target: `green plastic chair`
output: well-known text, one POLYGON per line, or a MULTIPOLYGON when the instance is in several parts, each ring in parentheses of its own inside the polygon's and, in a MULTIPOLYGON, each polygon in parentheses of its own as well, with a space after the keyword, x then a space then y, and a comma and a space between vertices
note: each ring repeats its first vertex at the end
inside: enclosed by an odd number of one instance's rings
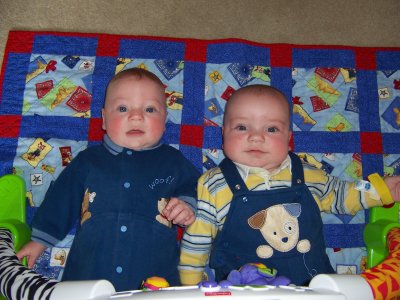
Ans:
MULTIPOLYGON (((10 231, 13 238, 14 246, 16 253, 25 244, 30 240, 30 229, 26 223, 26 201, 25 194, 26 192, 25 183, 23 179, 16 175, 5 175, 0 178, 0 228, 4 228, 10 231)), ((0 300, 5 300, 7 299, 0 294, 0 300)), ((25 257, 22 264, 27 265, 26 258, 25 257)))
POLYGON ((30 230, 26 222, 26 200, 25 196, 26 192, 25 183, 23 179, 16 175, 5 175, 0 178, 0 228, 4 228, 8 230, 12 233, 14 243, 15 251, 21 250, 19 249, 30 240, 30 230))
POLYGON ((364 230, 364 239, 367 249, 368 258, 367 265, 368 268, 372 268, 380 263, 386 258, 388 254, 387 241, 387 235, 391 229, 395 228, 400 227, 399 220, 399 204, 395 203, 392 208, 375 207, 370 210, 370 215, 369 222, 364 230))

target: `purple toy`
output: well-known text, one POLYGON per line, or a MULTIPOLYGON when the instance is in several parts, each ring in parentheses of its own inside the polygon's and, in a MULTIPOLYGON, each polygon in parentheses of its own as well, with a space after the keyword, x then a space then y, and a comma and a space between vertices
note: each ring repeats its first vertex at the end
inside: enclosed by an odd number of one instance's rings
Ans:
POLYGON ((264 264, 258 263, 250 263, 243 266, 238 270, 234 270, 230 272, 226 280, 224 280, 219 283, 221 287, 228 287, 234 285, 269 285, 278 286, 283 285, 285 286, 290 284, 290 280, 284 276, 276 276, 277 270, 266 267, 264 264))

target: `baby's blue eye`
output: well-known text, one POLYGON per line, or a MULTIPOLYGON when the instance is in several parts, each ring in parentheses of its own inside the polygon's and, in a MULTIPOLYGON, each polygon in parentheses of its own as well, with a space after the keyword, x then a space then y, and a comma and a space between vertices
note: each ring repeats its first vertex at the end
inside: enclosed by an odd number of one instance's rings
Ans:
POLYGON ((237 130, 241 131, 245 131, 247 129, 246 126, 242 125, 238 125, 234 128, 237 130))
POLYGON ((121 106, 117 109, 121 112, 126 112, 127 110, 127 108, 123 106, 121 106))
POLYGON ((152 113, 156 111, 157 110, 153 107, 148 107, 144 110, 147 112, 152 113))
POLYGON ((268 129, 267 127, 267 132, 272 132, 270 133, 277 132, 278 132, 278 129, 275 127, 269 127, 268 129))

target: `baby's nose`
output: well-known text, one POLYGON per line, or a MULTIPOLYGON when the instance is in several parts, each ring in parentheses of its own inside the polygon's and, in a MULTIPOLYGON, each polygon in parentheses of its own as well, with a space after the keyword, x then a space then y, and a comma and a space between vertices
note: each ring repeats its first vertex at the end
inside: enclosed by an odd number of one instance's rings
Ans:
POLYGON ((249 140, 252 141, 263 141, 264 139, 264 137, 263 132, 257 131, 259 130, 255 130, 251 132, 249 136, 249 140))
POLYGON ((132 119, 141 119, 143 118, 143 114, 141 110, 137 109, 133 109, 130 111, 129 118, 132 119))

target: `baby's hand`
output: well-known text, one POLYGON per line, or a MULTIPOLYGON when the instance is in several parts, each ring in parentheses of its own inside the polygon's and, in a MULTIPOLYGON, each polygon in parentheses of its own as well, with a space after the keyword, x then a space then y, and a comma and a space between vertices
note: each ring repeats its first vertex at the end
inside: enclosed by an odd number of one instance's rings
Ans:
POLYGON ((389 176, 384 178, 384 180, 391 193, 392 199, 396 202, 400 202, 400 176, 389 176))
POLYGON ((187 226, 193 223, 195 219, 195 216, 193 211, 189 205, 183 201, 176 198, 172 197, 169 201, 166 207, 163 209, 162 214, 170 221, 172 221, 172 223, 177 224, 183 226, 187 226))
POLYGON ((31 241, 25 245, 16 255, 17 256, 19 260, 21 260, 25 257, 27 257, 28 267, 28 268, 32 268, 35 263, 37 259, 47 247, 39 243, 34 241, 31 241))

